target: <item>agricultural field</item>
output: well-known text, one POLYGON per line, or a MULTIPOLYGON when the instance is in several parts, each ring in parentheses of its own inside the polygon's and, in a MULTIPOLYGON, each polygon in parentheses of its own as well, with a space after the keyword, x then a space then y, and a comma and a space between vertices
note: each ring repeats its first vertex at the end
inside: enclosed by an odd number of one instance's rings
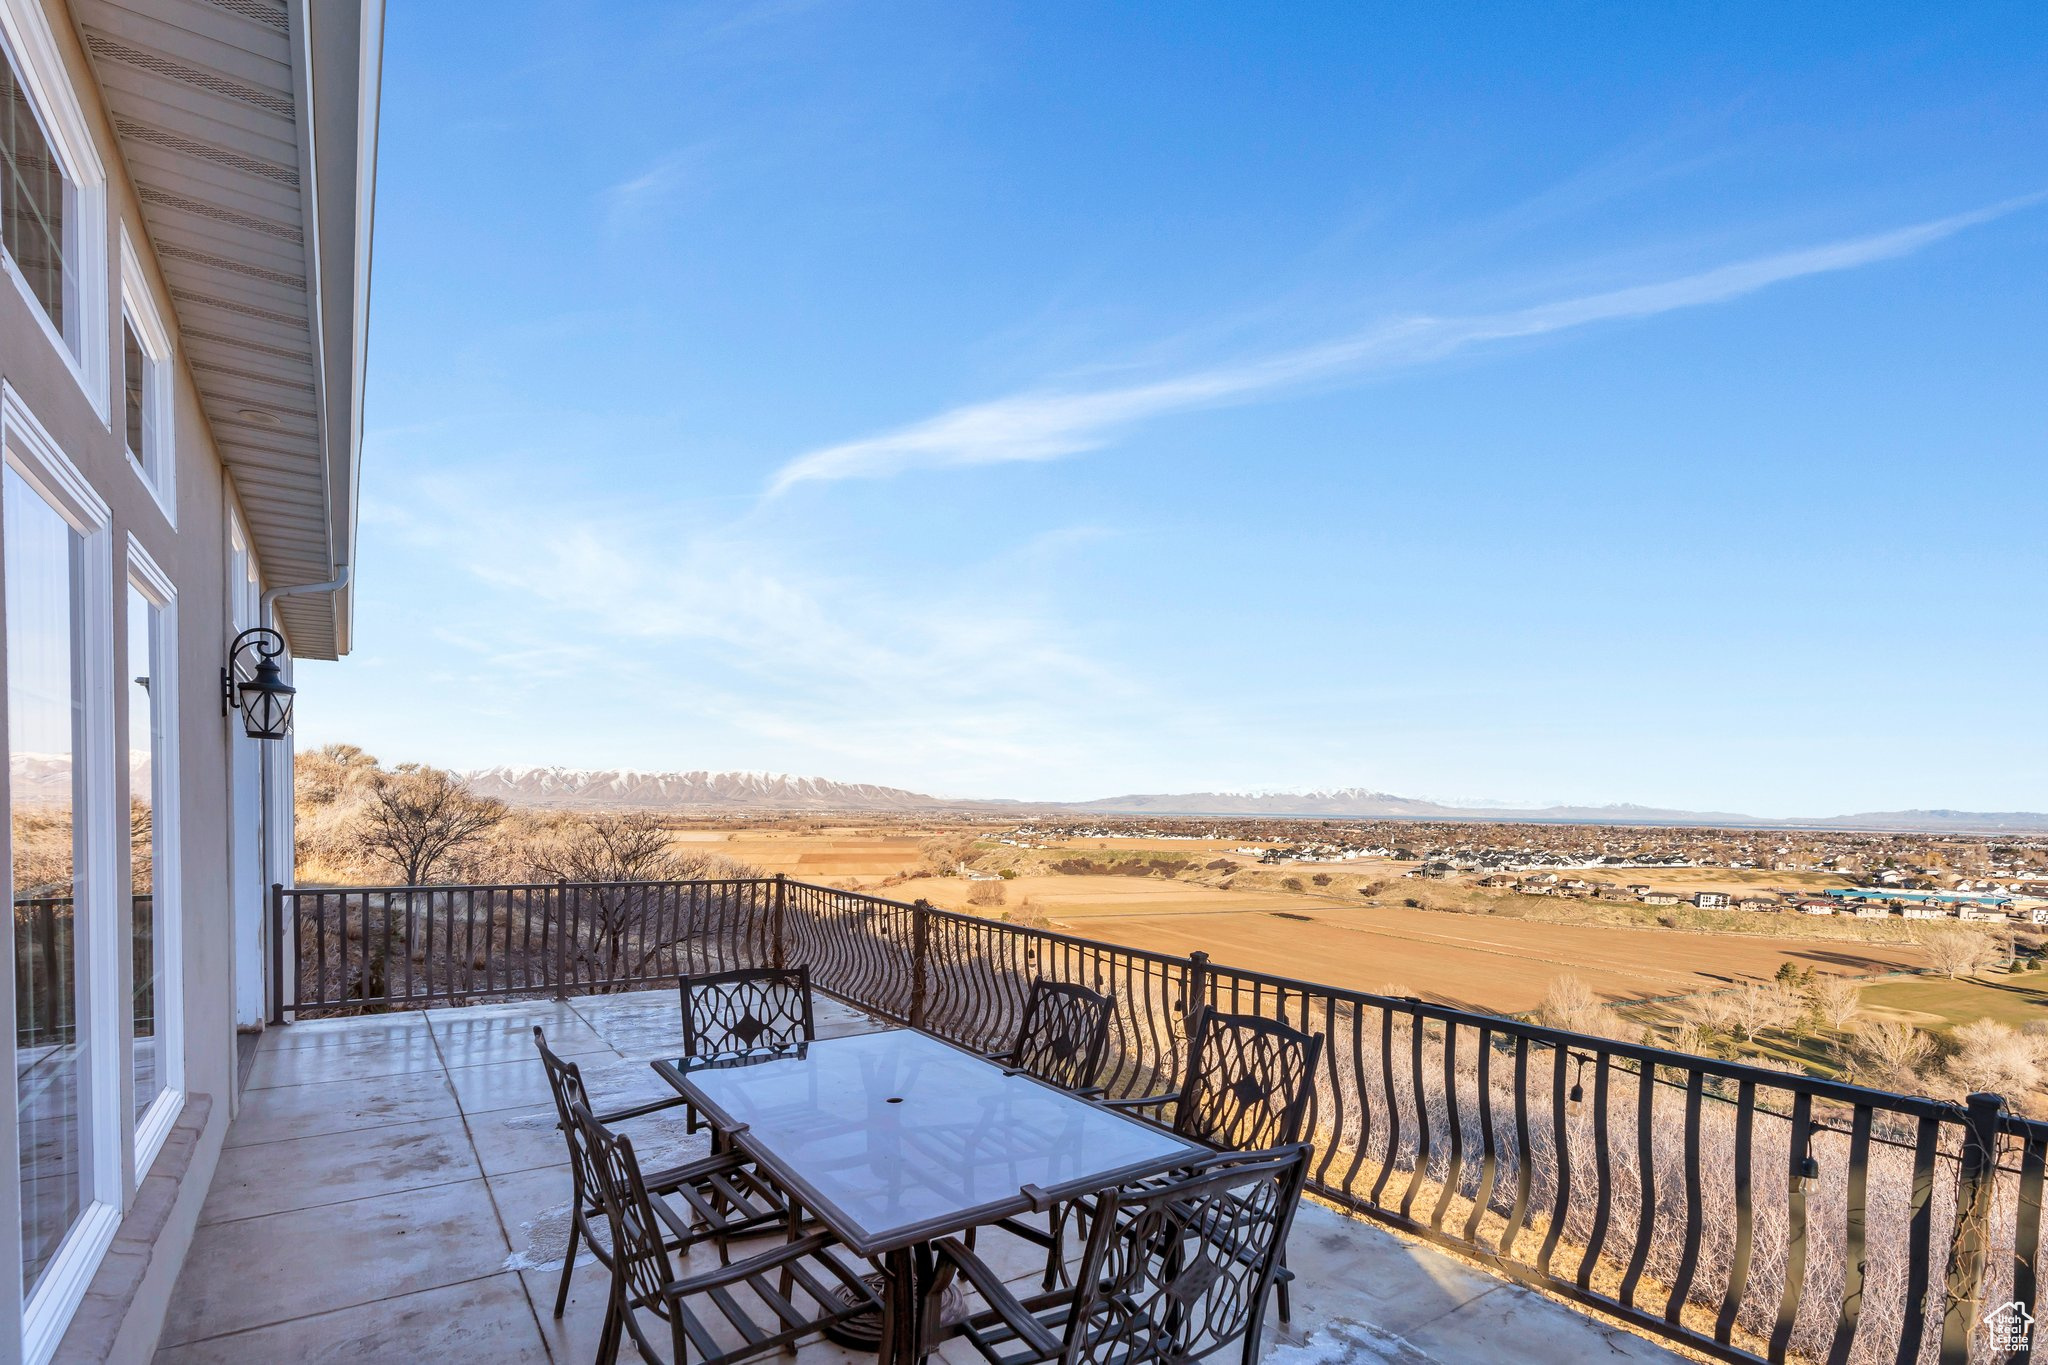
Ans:
POLYGON ((1863 976, 1915 968, 1924 958, 1917 946, 1730 935, 1594 924, 1575 925, 1435 912, 1396 905, 1332 904, 1327 897, 1277 890, 1220 889, 1181 881, 1111 875, 1032 875, 993 885, 954 878, 920 879, 901 889, 946 907, 996 916, 1030 906, 1054 928, 1084 936, 1177 955, 1204 949, 1218 962, 1355 989, 1420 995, 1440 1002, 1496 1012, 1533 1010, 1558 975, 1574 974, 1610 1002, 1644 1002, 1770 978, 1785 961, 1822 972, 1863 976), (976 888, 998 886, 1005 897, 1002 905, 975 905, 976 888))
MULTIPOLYGON (((1269 866, 1230 852, 1241 840, 1078 836, 1027 849, 996 842, 985 826, 939 822, 770 821, 681 824, 672 837, 695 852, 711 852, 767 871, 993 917, 1010 917, 1080 935, 1175 954, 1203 949, 1221 963, 1364 990, 1412 994, 1473 1009, 1516 1013, 1536 1008, 1557 976, 1574 974, 1606 1001, 1635 1007, 1769 978, 1785 963, 1826 973, 1878 977, 1916 970, 1926 959, 1903 926, 1694 911, 1530 897, 1448 881, 1404 880, 1413 863, 1377 859, 1269 866), (959 861, 986 877, 1008 873, 1001 882, 950 875, 959 861)), ((1823 875, 1678 868, 1615 870, 1612 880, 1645 882, 1681 892, 1842 884, 1823 875)))
POLYGON ((803 880, 837 883, 851 880, 862 884, 926 868, 922 845, 932 836, 929 830, 859 826, 821 827, 763 825, 746 828, 684 828, 670 837, 693 852, 710 853, 755 867, 768 874, 782 873, 803 880))

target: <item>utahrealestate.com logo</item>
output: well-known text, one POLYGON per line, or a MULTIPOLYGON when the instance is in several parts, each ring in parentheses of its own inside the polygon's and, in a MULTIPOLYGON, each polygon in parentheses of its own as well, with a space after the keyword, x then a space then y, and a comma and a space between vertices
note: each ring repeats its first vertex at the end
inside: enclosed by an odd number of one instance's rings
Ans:
POLYGON ((2029 1352, 2034 1319, 2022 1302, 2015 1300, 2006 1303, 1987 1315, 1984 1324, 1988 1334, 1990 1349, 1996 1352, 2029 1352))

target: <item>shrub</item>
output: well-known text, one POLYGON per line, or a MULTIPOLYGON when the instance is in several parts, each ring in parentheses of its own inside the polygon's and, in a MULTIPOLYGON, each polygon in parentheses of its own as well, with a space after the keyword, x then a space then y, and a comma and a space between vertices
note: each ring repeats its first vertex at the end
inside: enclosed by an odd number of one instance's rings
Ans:
POLYGON ((1305 886, 1301 879, 1297 877, 1290 876, 1283 879, 1281 884, 1284 889, 1293 892, 1301 892, 1305 890, 1305 886))
POLYGON ((1943 1064, 1943 1072, 1959 1092, 1987 1091, 2002 1094, 2010 1100, 2022 1099, 2041 1089, 2048 1064, 2048 1037, 2035 1033, 2025 1033, 1989 1018, 1955 1028, 1952 1037, 1956 1050, 1943 1064))
POLYGON ((1001 906, 1007 899, 1006 888, 1001 880, 977 882, 969 893, 967 899, 969 904, 982 907, 1001 906))
POLYGON ((1318 887, 1324 887, 1329 885, 1332 880, 1331 876, 1327 873, 1318 872, 1312 876, 1311 880, 1314 885, 1318 887))
POLYGON ((1569 1031, 1604 1036, 1616 1036, 1618 1022, 1613 1013, 1583 980, 1569 973, 1554 978, 1537 1013, 1539 1021, 1549 1026, 1569 1031))

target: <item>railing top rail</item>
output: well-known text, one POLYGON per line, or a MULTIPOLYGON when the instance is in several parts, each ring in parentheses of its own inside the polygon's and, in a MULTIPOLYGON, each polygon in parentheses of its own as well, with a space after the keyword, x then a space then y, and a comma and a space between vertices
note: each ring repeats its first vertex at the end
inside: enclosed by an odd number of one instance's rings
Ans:
POLYGON ((527 891, 554 891, 566 886, 572 889, 615 889, 641 887, 773 885, 773 877, 736 877, 732 878, 696 878, 661 880, 626 880, 595 882, 443 883, 381 886, 351 885, 302 885, 281 887, 281 893, 288 898, 321 895, 395 895, 463 891, 486 892, 527 891))
MULTIPOLYGON (((791 878, 782 878, 783 884, 792 889, 826 893, 832 896, 900 910, 915 910, 916 904, 878 896, 868 893, 832 887, 791 878)), ((771 883, 778 879, 768 878, 771 883)))

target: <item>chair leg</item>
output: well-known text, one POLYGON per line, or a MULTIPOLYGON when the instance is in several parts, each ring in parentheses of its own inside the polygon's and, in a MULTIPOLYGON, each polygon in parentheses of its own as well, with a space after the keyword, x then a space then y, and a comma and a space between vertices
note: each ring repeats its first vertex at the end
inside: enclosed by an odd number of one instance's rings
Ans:
POLYGON ((566 1252, 553 1313, 554 1318, 560 1319, 564 1314, 579 1238, 583 1225, 583 1216, 580 1197, 572 1201, 572 1220, 566 1252))
POLYGON ((1056 1205, 1048 1214, 1048 1230, 1049 1242, 1046 1265, 1042 1282, 1042 1291, 1049 1292, 1056 1288, 1063 1261, 1065 1207, 1056 1205))
POLYGON ((1292 1320, 1291 1303, 1291 1287, 1288 1282, 1282 1281, 1277 1285, 1278 1295, 1279 1318, 1282 1326, 1291 1325, 1292 1320))
POLYGON ((613 1293, 608 1298, 608 1307, 602 1330, 596 1359, 598 1365, 616 1365, 623 1326, 617 1294, 613 1293))
POLYGON ((1246 1330, 1242 1355, 1242 1365, 1258 1365, 1262 1344, 1265 1298, 1261 1295, 1248 1324, 1246 1330))

